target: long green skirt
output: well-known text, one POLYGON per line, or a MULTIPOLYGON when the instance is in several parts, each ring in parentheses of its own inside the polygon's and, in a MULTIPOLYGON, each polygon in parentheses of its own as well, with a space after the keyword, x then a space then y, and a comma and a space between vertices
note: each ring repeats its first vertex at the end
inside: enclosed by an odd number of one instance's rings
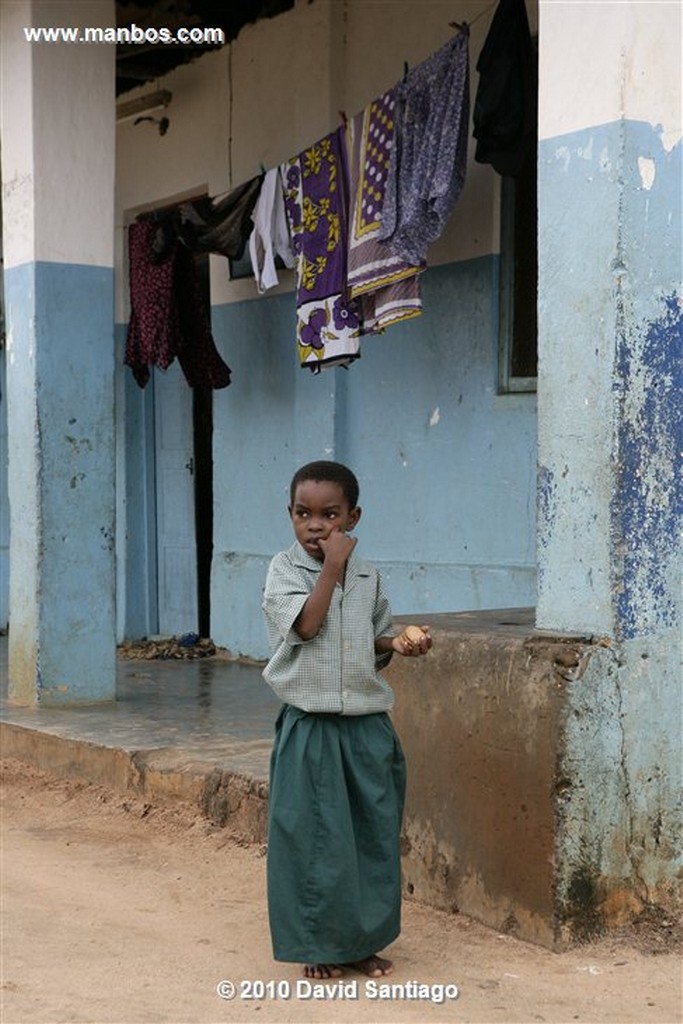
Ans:
POLYGON ((285 704, 277 720, 275 742, 271 758, 267 868, 268 909, 275 960, 308 963, 349 963, 379 952, 396 938, 400 931, 400 833, 405 791, 405 762, 399 741, 387 713, 358 716, 311 714, 285 704))

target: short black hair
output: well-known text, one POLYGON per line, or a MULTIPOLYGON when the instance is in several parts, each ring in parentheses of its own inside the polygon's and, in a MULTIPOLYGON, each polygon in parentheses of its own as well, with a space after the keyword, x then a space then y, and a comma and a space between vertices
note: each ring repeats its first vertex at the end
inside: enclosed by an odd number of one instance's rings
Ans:
POLYGON ((312 462, 303 466, 295 473, 290 485, 290 499, 292 506, 294 503, 296 490, 299 484, 306 481, 329 481, 339 485, 351 509, 357 508, 359 496, 359 483, 354 473, 347 467, 337 462, 321 460, 312 462))

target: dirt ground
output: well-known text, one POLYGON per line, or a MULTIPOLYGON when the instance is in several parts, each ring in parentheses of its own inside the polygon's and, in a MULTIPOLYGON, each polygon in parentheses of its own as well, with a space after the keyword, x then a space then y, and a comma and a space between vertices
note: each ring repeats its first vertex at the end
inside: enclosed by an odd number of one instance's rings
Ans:
POLYGON ((187 806, 155 808, 99 787, 53 778, 14 760, 3 761, 2 840, 2 1023, 11 1024, 73 1022, 131 1024, 217 1024, 221 1022, 431 1022, 593 1022, 678 1024, 683 1015, 680 962, 671 921, 558 954, 495 933, 460 915, 447 915, 405 902, 403 934, 388 952, 394 958, 393 989, 366 986, 367 979, 349 973, 333 993, 299 985, 299 967, 271 961, 264 891, 264 850, 242 846, 187 806))

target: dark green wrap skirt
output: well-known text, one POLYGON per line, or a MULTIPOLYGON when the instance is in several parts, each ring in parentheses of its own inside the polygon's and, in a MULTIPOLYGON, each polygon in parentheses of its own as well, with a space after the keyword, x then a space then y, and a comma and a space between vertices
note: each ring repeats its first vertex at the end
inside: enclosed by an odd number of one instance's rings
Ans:
POLYGON ((400 931, 400 832, 405 792, 405 762, 398 738, 387 713, 352 716, 308 713, 285 704, 277 720, 271 758, 267 868, 268 908, 274 956, 279 961, 310 963, 349 963, 379 952, 397 937, 400 931))

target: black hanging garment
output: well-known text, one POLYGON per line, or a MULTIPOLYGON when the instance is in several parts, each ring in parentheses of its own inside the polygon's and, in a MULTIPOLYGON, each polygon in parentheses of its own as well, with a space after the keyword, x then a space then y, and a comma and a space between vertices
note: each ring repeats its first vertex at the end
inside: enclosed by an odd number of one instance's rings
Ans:
POLYGON ((194 252, 207 252, 219 254, 234 260, 242 259, 253 225, 252 214, 262 187, 264 175, 260 174, 232 190, 229 194, 218 200, 207 197, 180 205, 179 212, 178 234, 187 248, 194 252))
POLYGON ((500 0, 477 64, 479 80, 473 112, 474 136, 477 141, 475 156, 477 162, 491 164, 499 174, 514 177, 520 173, 526 158, 537 137, 537 109, 538 87, 537 59, 530 32, 524 0, 500 0))

